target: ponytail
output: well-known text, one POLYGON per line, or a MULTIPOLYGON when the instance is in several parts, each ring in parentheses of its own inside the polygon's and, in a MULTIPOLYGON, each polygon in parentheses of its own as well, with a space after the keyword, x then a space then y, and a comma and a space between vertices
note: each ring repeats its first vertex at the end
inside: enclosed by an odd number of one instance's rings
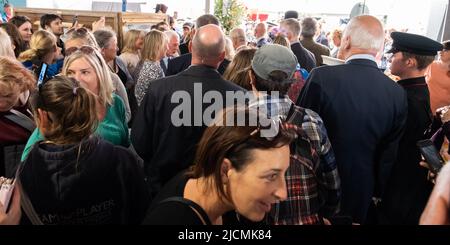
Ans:
POLYGON ((88 90, 80 86, 79 82, 71 78, 63 76, 58 76, 47 82, 40 88, 35 100, 33 108, 36 116, 38 108, 47 112, 51 120, 49 120, 49 127, 45 132, 45 138, 58 144, 70 144, 79 142, 83 139, 90 136, 95 130, 98 124, 96 109, 96 100, 92 93, 88 90))

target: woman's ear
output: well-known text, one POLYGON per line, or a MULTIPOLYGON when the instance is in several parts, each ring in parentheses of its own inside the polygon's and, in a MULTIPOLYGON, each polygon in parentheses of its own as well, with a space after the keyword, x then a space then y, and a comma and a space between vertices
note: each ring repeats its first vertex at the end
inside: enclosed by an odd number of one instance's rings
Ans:
POLYGON ((50 123, 48 118, 49 118, 48 112, 44 110, 38 108, 37 111, 38 112, 37 125, 42 134, 50 127, 50 123))
POLYGON ((231 172, 230 171, 232 170, 232 166, 231 162, 228 158, 224 158, 221 165, 221 173, 222 183, 224 184, 228 184, 229 180, 229 176, 231 172))

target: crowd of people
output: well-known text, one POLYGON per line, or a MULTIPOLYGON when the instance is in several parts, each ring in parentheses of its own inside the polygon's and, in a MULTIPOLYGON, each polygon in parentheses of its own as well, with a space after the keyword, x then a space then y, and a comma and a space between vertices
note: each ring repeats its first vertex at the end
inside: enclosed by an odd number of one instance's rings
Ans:
POLYGON ((297 11, 287 11, 279 26, 270 28, 263 22, 255 25, 251 42, 245 30, 238 27, 225 34, 217 17, 207 14, 198 17, 194 23, 186 22, 181 33, 175 29, 173 20, 156 24, 149 30, 129 30, 124 34, 123 47, 119 50, 116 32, 105 26, 104 18, 94 23, 91 29, 75 26, 66 31, 62 28, 62 18, 54 13, 41 16, 39 30, 33 31, 31 20, 25 16, 10 16, 9 22, 0 24, 0 175, 15 179, 15 188, 6 212, 0 211, 0 224, 249 224, 284 225, 383 224, 448 224, 450 219, 450 167, 448 163, 439 173, 430 174, 417 146, 418 141, 439 136, 436 145, 444 154, 450 134, 450 115, 446 106, 450 106, 450 40, 441 43, 423 36, 404 32, 391 32, 387 44, 386 31, 376 16, 363 15, 352 18, 344 30, 336 29, 327 38, 316 18, 299 19, 297 11), (342 65, 325 65, 323 55, 343 59, 342 65), (389 65, 388 75, 381 69, 383 56, 389 65))

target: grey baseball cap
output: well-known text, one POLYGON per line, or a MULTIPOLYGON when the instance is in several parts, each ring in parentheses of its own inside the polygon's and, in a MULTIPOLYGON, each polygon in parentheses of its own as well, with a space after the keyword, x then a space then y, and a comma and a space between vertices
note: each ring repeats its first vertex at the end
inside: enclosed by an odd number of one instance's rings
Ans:
POLYGON ((296 70, 298 62, 296 57, 292 51, 288 48, 277 44, 268 44, 263 46, 257 50, 252 61, 252 68, 255 73, 261 78, 266 80, 270 80, 269 75, 274 71, 281 71, 287 74, 289 79, 292 78, 296 70))

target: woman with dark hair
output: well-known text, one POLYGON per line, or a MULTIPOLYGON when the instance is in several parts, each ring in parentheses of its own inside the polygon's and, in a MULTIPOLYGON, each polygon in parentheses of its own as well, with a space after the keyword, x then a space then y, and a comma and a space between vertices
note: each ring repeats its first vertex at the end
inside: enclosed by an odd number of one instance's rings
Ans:
POLYGON ((26 45, 21 36, 16 26, 10 23, 1 23, 0 26, 0 28, 4 29, 7 32, 11 39, 11 43, 12 43, 14 47, 13 48, 16 59, 20 54, 21 53, 26 50, 26 45))
POLYGON ((33 33, 32 28, 32 24, 30 19, 26 16, 22 16, 16 15, 9 20, 9 22, 17 27, 23 40, 25 43, 25 49, 27 49, 33 33))
MULTIPOLYGON (((97 116, 96 97, 89 89, 82 86, 76 80, 63 76, 57 76, 39 87, 39 91, 32 97, 32 104, 37 126, 45 139, 36 143, 27 158, 19 168, 19 177, 25 202, 28 198, 37 215, 30 215, 28 204, 24 206, 24 218, 28 217, 33 224, 139 224, 144 216, 149 200, 148 191, 140 161, 129 151, 122 147, 114 145, 93 134, 100 122, 97 116)), ((27 223, 25 218, 21 223, 27 223)))
POLYGON ((287 127, 276 127, 280 124, 270 124, 274 130, 271 135, 259 126, 248 126, 253 122, 265 118, 263 114, 253 110, 230 107, 217 117, 215 122, 206 129, 198 145, 195 158, 195 165, 186 173, 181 173, 169 182, 156 197, 145 219, 143 224, 171 224, 184 225, 223 224, 222 215, 233 210, 251 221, 261 221, 270 210, 273 203, 286 199, 287 194, 286 190, 285 173, 289 165, 289 144, 297 136, 287 127), (245 118, 244 126, 229 125, 230 119, 239 117, 245 118))

